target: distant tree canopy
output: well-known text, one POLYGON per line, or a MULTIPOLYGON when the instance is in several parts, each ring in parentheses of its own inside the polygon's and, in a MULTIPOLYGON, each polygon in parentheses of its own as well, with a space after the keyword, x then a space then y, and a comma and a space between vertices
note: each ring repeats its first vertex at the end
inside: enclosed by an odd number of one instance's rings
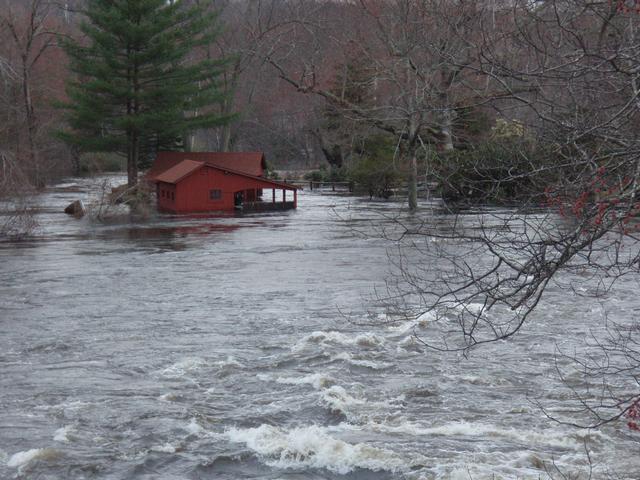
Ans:
MULTIPOLYGON (((320 127, 316 132, 320 140, 321 149, 327 162, 334 168, 341 168, 351 157, 354 149, 359 149, 364 140, 374 132, 358 119, 358 115, 341 106, 338 102, 327 101, 321 112, 322 119, 320 127)), ((364 110, 373 108, 375 76, 365 61, 360 58, 353 58, 338 66, 336 75, 330 91, 339 100, 364 110)))
POLYGON ((158 149, 183 149, 186 136, 195 130, 224 124, 231 120, 230 116, 223 117, 206 107, 218 104, 225 98, 216 81, 224 66, 224 60, 214 60, 200 54, 199 48, 210 44, 218 34, 216 15, 201 5, 179 0, 88 0, 86 11, 86 20, 80 25, 87 41, 67 41, 64 46, 70 60, 70 67, 75 76, 67 82, 68 102, 62 106, 67 109, 69 129, 59 133, 62 138, 82 151, 118 153, 127 157, 128 184, 133 187, 137 182, 138 168, 144 165, 158 149))

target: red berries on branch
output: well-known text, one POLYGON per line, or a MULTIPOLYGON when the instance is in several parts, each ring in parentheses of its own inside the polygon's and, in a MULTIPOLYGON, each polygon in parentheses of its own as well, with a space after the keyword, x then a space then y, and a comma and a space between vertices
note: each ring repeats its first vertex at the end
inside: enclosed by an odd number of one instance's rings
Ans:
MULTIPOLYGON (((617 0, 615 4, 616 6, 616 11, 622 13, 640 13, 640 0, 617 0)), ((613 3, 614 0, 610 0, 610 3, 613 3)))
POLYGON ((636 431, 640 431, 640 426, 638 423, 640 420, 640 397, 632 403, 631 407, 627 411, 625 415, 628 420, 627 425, 631 430, 636 431))
POLYGON ((585 226, 584 234, 593 229, 608 228, 619 225, 624 235, 640 230, 640 199, 636 200, 628 190, 632 183, 632 179, 628 177, 620 178, 619 176, 607 175, 607 170, 603 165, 595 171, 592 179, 584 185, 584 189, 571 194, 571 189, 563 187, 556 190, 552 187, 545 188, 544 193, 543 207, 556 208, 560 216, 565 218, 570 216, 581 221, 585 226), (632 219, 639 219, 633 225, 629 225, 632 219))

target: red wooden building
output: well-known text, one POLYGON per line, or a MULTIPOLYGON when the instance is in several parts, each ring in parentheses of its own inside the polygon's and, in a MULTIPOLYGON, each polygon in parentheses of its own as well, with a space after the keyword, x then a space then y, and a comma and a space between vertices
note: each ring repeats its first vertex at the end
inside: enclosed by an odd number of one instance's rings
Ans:
POLYGON ((284 183, 264 178, 265 162, 263 153, 245 153, 179 152, 161 152, 146 177, 156 185, 157 203, 159 210, 174 213, 189 213, 241 209, 245 211, 259 211, 297 208, 297 187, 284 183))

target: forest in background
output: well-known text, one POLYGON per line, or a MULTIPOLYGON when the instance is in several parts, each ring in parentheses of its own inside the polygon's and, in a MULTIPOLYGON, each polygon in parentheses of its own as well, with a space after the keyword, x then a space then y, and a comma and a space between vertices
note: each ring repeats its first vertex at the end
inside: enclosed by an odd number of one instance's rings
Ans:
MULTIPOLYGON (((465 172, 474 170, 478 163, 491 162, 480 169, 509 169, 521 150, 528 150, 539 137, 539 120, 509 96, 529 90, 526 86, 515 92, 482 70, 482 58, 488 45, 501 48, 494 53, 510 64, 522 63, 525 46, 503 41, 514 33, 514 16, 529 16, 517 2, 399 1, 340 2, 313 0, 239 0, 210 2, 210 8, 218 10, 222 32, 207 48, 192 52, 194 57, 224 58, 229 62, 220 80, 220 88, 229 94, 223 103, 210 106, 222 115, 239 114, 228 126, 195 132, 189 146, 194 150, 231 151, 265 151, 272 166, 283 170, 317 169, 321 179, 344 179, 347 173, 371 195, 384 196, 411 172, 411 162, 417 163, 421 183, 435 168, 443 180, 445 197, 482 196, 497 173, 490 173, 477 185, 466 184, 455 165, 469 165, 465 172)), ((61 46, 64 39, 81 37, 78 26, 83 16, 84 1, 3 0, 0 18, 0 151, 5 192, 28 187, 38 188, 63 175, 123 168, 122 159, 107 153, 81 152, 64 144, 52 135, 65 121, 65 113, 54 105, 66 99, 65 84, 71 77, 66 56, 61 46)))
MULTIPOLYGON (((415 209, 415 188, 435 182, 444 200, 523 201, 539 206, 549 202, 549 189, 575 197, 603 164, 614 160, 619 179, 633 174, 636 117, 636 31, 638 24, 635 2, 603 1, 564 1, 358 0, 347 2, 327 0, 187 0, 185 6, 196 4, 218 12, 221 32, 209 45, 194 49, 187 62, 204 58, 225 59, 226 66, 218 81, 227 98, 209 107, 209 112, 237 116, 225 126, 188 133, 182 145, 195 151, 265 151, 273 169, 316 169, 313 179, 354 180, 371 196, 387 196, 400 182, 408 182, 410 209, 415 209)), ((85 152, 62 143, 52 134, 66 124, 65 112, 55 105, 66 100, 65 85, 74 78, 61 44, 70 38, 83 42, 79 27, 86 1, 2 0, 0 21, 0 146, 3 193, 39 187, 62 175, 123 168, 122 159, 108 152, 85 152)), ((140 161, 142 169, 152 160, 152 155, 140 161)))
MULTIPOLYGON (((4 118, 0 126, 0 150, 3 159, 2 172, 4 176, 22 177, 18 184, 27 182, 36 188, 62 175, 86 173, 94 169, 121 170, 124 166, 122 160, 106 154, 84 155, 71 149, 52 135, 64 120, 64 111, 56 108, 55 103, 65 99, 65 83, 71 75, 61 43, 67 37, 79 37, 78 25, 82 18, 83 1, 62 2, 43 0, 3 0, 0 17, 0 112, 4 118)), ((297 92, 282 80, 265 59, 273 45, 275 30, 286 27, 286 22, 297 15, 286 2, 211 1, 211 7, 219 12, 222 32, 207 52, 194 52, 194 56, 208 54, 229 60, 228 69, 223 73, 221 88, 230 93, 224 104, 212 106, 222 114, 239 112, 238 119, 227 127, 198 132, 192 146, 193 150, 234 151, 249 151, 264 150, 272 163, 279 168, 318 168, 325 160, 319 143, 318 130, 322 121, 322 102, 297 92)), ((326 13, 338 17, 339 11, 326 13)))

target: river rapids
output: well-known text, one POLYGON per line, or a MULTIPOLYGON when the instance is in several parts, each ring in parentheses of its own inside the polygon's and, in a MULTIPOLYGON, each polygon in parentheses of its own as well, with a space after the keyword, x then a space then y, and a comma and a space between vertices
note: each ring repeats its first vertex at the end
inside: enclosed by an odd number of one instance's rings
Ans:
MULTIPOLYGON (((244 216, 202 217, 157 216, 137 222, 122 218, 104 223, 68 217, 61 212, 70 201, 88 196, 94 182, 74 179, 47 190, 35 199, 39 227, 33 239, 0 243, 0 478, 49 479, 421 479, 521 479, 562 478, 607 478, 640 479, 639 437, 620 421, 593 431, 555 424, 534 405, 537 400, 560 411, 567 392, 555 374, 554 358, 557 347, 580 348, 586 334, 602 320, 601 305, 552 291, 533 321, 514 340, 490 345, 464 356, 426 350, 415 338, 431 321, 428 314, 413 321, 387 322, 377 299, 389 274, 389 242, 382 238, 358 234, 388 220, 402 205, 314 192, 302 192, 296 211, 244 216), (352 320, 380 319, 378 326, 352 320)), ((637 313, 637 283, 610 299, 624 315, 637 313)))

